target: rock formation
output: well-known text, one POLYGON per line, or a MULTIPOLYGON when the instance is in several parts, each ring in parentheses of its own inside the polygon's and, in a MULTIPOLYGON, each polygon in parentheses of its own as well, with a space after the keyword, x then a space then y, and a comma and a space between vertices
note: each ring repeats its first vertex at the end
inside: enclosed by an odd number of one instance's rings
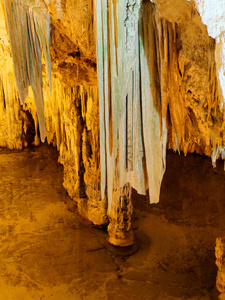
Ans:
MULTIPOLYGON (((198 153, 211 156, 213 152, 213 164, 223 150, 223 115, 221 108, 223 101, 221 91, 221 83, 218 79, 215 56, 215 42, 209 35, 193 3, 186 1, 156 1, 155 5, 148 1, 97 1, 96 17, 97 21, 97 45, 99 92, 100 125, 101 141, 101 163, 101 194, 108 199, 110 220, 116 217, 119 225, 118 208, 120 195, 113 196, 129 182, 140 194, 144 194, 149 189, 150 202, 155 203, 159 201, 160 187, 166 164, 165 161, 166 147, 185 154, 196 151, 198 153), (178 11, 178 4, 181 5, 178 11)), ((121 229, 122 237, 125 229, 121 229)), ((127 215, 128 209, 124 209, 127 215)))
POLYGON ((216 257, 216 264, 218 268, 217 278, 216 285, 217 289, 221 294, 219 298, 220 300, 225 299, 225 263, 224 259, 225 251, 225 242, 224 238, 217 238, 216 243, 215 255, 216 257))
MULTIPOLYGON (((40 118, 38 118, 38 108, 35 104, 35 94, 29 86, 31 84, 29 76, 23 70, 28 64, 32 64, 24 53, 21 54, 23 60, 22 69, 19 69, 28 80, 26 86, 28 95, 24 101, 20 101, 23 105, 18 102, 21 98, 20 93, 17 93, 17 86, 23 84, 14 78, 14 70, 19 68, 18 49, 11 47, 10 40, 14 39, 16 44, 15 31, 9 41, 4 18, 5 1, 1 7, 1 95, 0 146, 12 149, 21 149, 32 143, 36 145, 40 144, 40 138, 46 136, 47 143, 57 147, 59 154, 59 160, 64 166, 64 185, 70 196, 77 200, 79 210, 89 219, 98 225, 107 223, 106 204, 101 201, 100 189, 99 118, 96 73, 95 42, 93 38, 93 3, 81 3, 77 10, 77 14, 81 7, 83 12, 81 16, 85 30, 76 30, 77 20, 73 18, 74 13, 71 9, 71 2, 67 1, 66 7, 58 6, 52 0, 46 7, 49 16, 51 11, 51 76, 47 75, 49 68, 49 59, 42 60, 42 71, 43 81, 39 88, 39 95, 41 100, 43 93, 43 106, 39 114, 44 114, 44 119, 42 123, 43 132, 41 137, 40 118), (33 129, 33 139, 28 139, 28 135, 33 129), (72 22, 72 27, 67 25, 72 22)), ((11 1, 18 5, 29 15, 32 1, 11 1)), ((26 46, 24 51, 31 47, 36 52, 34 44, 26 46)), ((22 35, 20 43, 17 47, 24 45, 24 40, 22 35)), ((39 47, 40 41, 39 36, 34 36, 39 47)), ((34 4, 43 6, 44 2, 38 1, 34 4)), ((20 24, 21 31, 24 24, 20 24)))
POLYGON ((186 154, 194 152, 212 157, 214 166, 218 157, 224 158, 224 137, 225 123, 223 108, 225 91, 224 76, 224 26, 223 13, 224 5, 221 1, 215 6, 212 1, 164 0, 149 1, 117 0, 76 1, 68 0, 1 0, 0 13, 0 146, 12 149, 21 149, 31 144, 37 145, 46 138, 47 143, 57 147, 59 154, 59 162, 64 165, 64 185, 70 196, 77 202, 80 213, 95 224, 99 225, 108 224, 109 240, 113 245, 128 246, 134 242, 131 226, 132 210, 132 189, 136 189, 139 194, 149 194, 150 204, 159 202, 161 181, 166 168, 166 148, 186 154))

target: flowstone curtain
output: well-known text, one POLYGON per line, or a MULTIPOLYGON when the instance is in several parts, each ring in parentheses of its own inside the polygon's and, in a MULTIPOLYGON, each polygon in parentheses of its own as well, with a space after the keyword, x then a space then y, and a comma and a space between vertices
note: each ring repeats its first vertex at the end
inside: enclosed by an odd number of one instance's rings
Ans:
POLYGON ((113 189, 123 187, 127 182, 141 194, 144 194, 149 187, 150 202, 155 203, 159 201, 160 186, 165 169, 165 162, 167 133, 165 120, 163 119, 160 89, 157 85, 158 75, 154 73, 157 69, 154 34, 153 21, 145 22, 143 18, 152 20, 152 9, 146 11, 141 9, 141 1, 127 0, 96 0, 97 38, 98 71, 99 93, 101 152, 101 186, 102 198, 107 197, 110 211, 113 189))

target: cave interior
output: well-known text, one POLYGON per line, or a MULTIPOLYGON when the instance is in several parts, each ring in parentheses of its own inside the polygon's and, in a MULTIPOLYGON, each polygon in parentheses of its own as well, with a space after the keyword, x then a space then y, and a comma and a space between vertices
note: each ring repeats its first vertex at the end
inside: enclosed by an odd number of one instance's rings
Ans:
POLYGON ((1 204, 0 221, 0 300, 60 299, 157 299, 161 300, 190 299, 225 299, 225 163, 225 15, 225 4, 223 0, 141 0, 0 0, 0 134, 1 204))

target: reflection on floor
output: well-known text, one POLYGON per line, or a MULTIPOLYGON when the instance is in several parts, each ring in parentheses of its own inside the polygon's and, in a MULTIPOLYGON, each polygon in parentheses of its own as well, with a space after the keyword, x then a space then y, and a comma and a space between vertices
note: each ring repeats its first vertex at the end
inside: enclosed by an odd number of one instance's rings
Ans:
POLYGON ((225 211, 224 195, 225 189, 225 176, 222 165, 213 170, 209 159, 193 155, 185 158, 169 152, 167 170, 163 183, 160 204, 150 205, 145 197, 135 194, 133 225, 137 243, 136 251, 132 256, 130 250, 118 250, 106 243, 107 233, 88 224, 78 216, 72 203, 62 186, 63 176, 63 167, 57 164, 57 152, 45 146, 19 152, 0 151, 0 300, 23 300, 38 299, 69 300, 88 299, 93 300, 136 299, 169 299, 216 299, 217 295, 215 288, 216 270, 214 253, 216 237, 225 235, 225 225, 224 221, 225 211))

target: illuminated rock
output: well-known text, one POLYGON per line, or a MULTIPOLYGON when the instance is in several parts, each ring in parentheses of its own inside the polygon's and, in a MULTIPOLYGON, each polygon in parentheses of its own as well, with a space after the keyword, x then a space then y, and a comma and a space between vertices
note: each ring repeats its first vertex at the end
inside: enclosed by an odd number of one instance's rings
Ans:
POLYGON ((225 297, 225 263, 224 259, 225 251, 225 242, 224 238, 217 238, 216 243, 215 253, 216 259, 216 264, 218 269, 217 276, 216 285, 217 289, 221 294, 219 298, 220 299, 224 299, 225 297))
POLYGON ((133 243, 133 234, 131 230, 132 202, 132 187, 140 194, 149 193, 150 203, 159 202, 161 182, 166 168, 166 148, 186 154, 192 152, 212 156, 214 163, 224 145, 224 112, 220 109, 223 105, 224 39, 223 5, 213 7, 211 2, 196 1, 196 8, 190 0, 161 0, 151 1, 116 0, 76 1, 76 6, 72 0, 61 1, 57 0, 33 1, 4 1, 8 19, 11 47, 3 20, 3 12, 1 6, 0 75, 0 146, 21 149, 29 144, 27 137, 33 122, 35 134, 33 144, 37 145, 46 137, 47 143, 56 146, 59 152, 59 160, 64 166, 64 185, 69 194, 78 204, 78 208, 82 215, 98 225, 109 223, 109 241, 116 245, 128 245, 133 243), (26 31, 24 44, 20 38, 18 45, 15 33, 19 34, 25 24, 26 19, 32 32, 26 31), (16 16, 12 15, 9 4, 18 9, 16 16), (49 43, 50 17, 51 15, 51 47, 49 43), (27 57, 28 49, 33 49, 31 57, 27 57), (19 103, 19 99, 26 98, 22 107, 19 103), (37 4, 36 8, 31 9, 27 4, 37 4), (25 17, 21 19, 19 11, 23 11, 25 17), (16 19, 20 20, 19 27, 14 24, 16 19), (13 57, 16 77, 13 75, 13 57), (45 50, 41 58, 41 48, 45 50), (95 41, 97 45, 97 56, 95 49, 95 41), (207 14, 213 10, 216 14, 207 14), (51 55, 51 68, 50 63, 49 48, 51 55))

